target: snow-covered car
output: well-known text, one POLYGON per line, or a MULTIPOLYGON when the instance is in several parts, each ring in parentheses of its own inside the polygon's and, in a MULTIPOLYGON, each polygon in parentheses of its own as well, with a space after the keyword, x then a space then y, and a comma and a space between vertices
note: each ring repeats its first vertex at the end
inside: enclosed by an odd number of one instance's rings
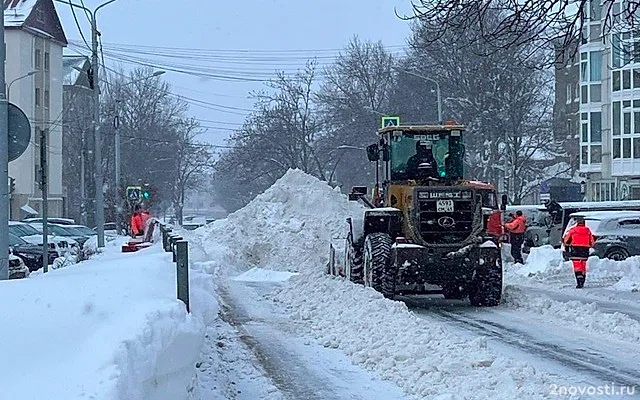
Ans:
MULTIPOLYGON (((21 258, 31 272, 38 270, 42 267, 43 249, 41 245, 32 244, 27 242, 21 238, 9 232, 9 245, 13 254, 21 258)), ((49 266, 53 264, 58 255, 57 251, 48 251, 48 260, 49 266)))
MULTIPOLYGON (((51 217, 53 218, 47 218, 48 222, 60 225, 73 225, 77 223, 72 219, 51 217)), ((27 218, 22 221, 22 222, 29 223, 37 223, 42 224, 43 220, 42 218, 27 218)))
MULTIPOLYGON (((594 211, 590 212, 581 212, 572 214, 562 237, 573 227, 576 226, 578 217, 584 218, 586 226, 590 228, 595 238, 595 243, 592 254, 602 258, 608 258, 614 260, 623 260, 631 256, 635 256, 640 255, 640 211, 594 211)), ((563 253, 567 250, 563 247, 563 253)))
MULTIPOLYGON (((67 229, 67 226, 50 223, 47 224, 48 229, 48 233, 53 235, 56 237, 61 238, 67 242, 70 248, 78 247, 79 249, 81 246, 81 242, 87 241, 84 237, 77 232, 67 229)), ((42 236, 43 233, 43 223, 30 223, 29 225, 36 229, 42 236)))
MULTIPOLYGON (((30 225, 25 223, 13 221, 9 221, 9 232, 21 238, 29 243, 42 246, 43 242, 43 236, 42 232, 30 225)), ((50 234, 47 236, 50 250, 56 253, 57 257, 62 255, 71 249, 72 242, 68 239, 50 234)))
POLYGON ((25 278, 29 276, 29 268, 25 264, 21 258, 13 254, 9 254, 9 266, 8 270, 9 274, 9 279, 21 279, 25 278))

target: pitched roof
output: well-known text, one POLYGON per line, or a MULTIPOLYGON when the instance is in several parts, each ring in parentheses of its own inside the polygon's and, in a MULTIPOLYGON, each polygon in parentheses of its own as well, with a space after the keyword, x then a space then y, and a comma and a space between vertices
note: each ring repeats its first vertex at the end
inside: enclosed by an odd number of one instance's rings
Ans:
POLYGON ((19 27, 23 25, 31 13, 38 0, 3 0, 5 9, 4 12, 4 27, 19 27))
POLYGON ((46 37, 64 46, 67 46, 67 40, 55 7, 52 0, 1 0, 5 8, 4 13, 4 26, 8 28, 23 29, 33 34, 46 37))
POLYGON ((63 67, 62 71, 63 75, 63 85, 74 85, 78 84, 81 79, 79 79, 81 73, 75 68, 84 69, 86 65, 89 61, 88 57, 81 55, 63 55, 63 67))

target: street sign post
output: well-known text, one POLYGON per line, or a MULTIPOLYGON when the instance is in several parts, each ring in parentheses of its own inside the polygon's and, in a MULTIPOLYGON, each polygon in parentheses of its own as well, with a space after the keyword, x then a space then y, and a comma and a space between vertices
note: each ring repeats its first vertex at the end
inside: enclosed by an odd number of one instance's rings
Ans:
POLYGON ((391 126, 399 126, 400 124, 400 119, 399 117, 391 116, 383 116, 381 119, 381 124, 382 128, 388 127, 391 126))
POLYGON ((127 201, 132 205, 137 204, 141 201, 142 193, 142 188, 139 186, 127 186, 126 191, 127 201))
POLYGON ((30 123, 26 115, 20 108, 13 104, 9 103, 8 106, 8 150, 9 162, 13 161, 20 157, 26 150, 31 140, 31 128, 30 123))

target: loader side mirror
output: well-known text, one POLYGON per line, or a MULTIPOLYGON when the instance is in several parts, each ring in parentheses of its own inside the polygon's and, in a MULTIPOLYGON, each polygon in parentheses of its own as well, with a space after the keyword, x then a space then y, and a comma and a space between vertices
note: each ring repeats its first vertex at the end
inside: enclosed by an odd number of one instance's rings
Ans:
POLYGON ((506 194, 503 194, 501 197, 501 204, 500 209, 503 211, 505 211, 507 206, 508 200, 508 198, 506 194))
POLYGON ((377 144, 373 144, 368 146, 366 148, 368 160, 372 162, 375 161, 379 161, 379 149, 377 144))
POLYGON ((362 196, 366 196, 368 192, 367 187, 365 186, 356 186, 352 187, 352 190, 349 196, 349 201, 358 201, 362 196))
POLYGON ((385 162, 390 160, 390 157, 389 146, 385 144, 382 149, 382 160, 385 161, 385 162))

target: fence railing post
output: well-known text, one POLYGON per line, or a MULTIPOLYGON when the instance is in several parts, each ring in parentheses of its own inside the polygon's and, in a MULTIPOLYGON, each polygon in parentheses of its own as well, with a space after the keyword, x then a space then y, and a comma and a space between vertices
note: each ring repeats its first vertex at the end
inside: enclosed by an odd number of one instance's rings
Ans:
POLYGON ((189 295, 189 273, 188 250, 188 241, 181 239, 175 242, 176 251, 173 253, 176 255, 177 277, 177 298, 185 303, 188 312, 190 312, 189 295))

